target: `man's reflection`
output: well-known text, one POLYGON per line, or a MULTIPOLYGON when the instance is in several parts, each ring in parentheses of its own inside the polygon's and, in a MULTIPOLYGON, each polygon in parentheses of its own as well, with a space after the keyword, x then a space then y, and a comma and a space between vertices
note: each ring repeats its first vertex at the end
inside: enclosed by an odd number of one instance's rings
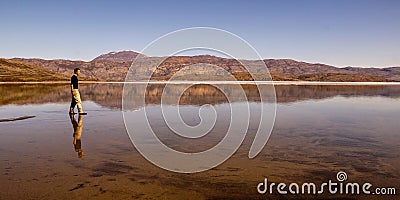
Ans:
POLYGON ((75 151, 78 153, 78 157, 81 158, 85 157, 84 156, 84 153, 82 149, 81 143, 82 127, 83 122, 82 124, 83 115, 79 115, 78 119, 78 123, 76 120, 74 114, 70 114, 70 119, 73 126, 74 131, 73 136, 73 143, 75 151))

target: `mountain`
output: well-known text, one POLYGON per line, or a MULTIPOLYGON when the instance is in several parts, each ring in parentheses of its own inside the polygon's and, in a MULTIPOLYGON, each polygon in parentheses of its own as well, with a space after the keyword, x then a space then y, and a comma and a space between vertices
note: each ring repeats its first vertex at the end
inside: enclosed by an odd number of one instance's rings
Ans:
MULTIPOLYGON (((2 59, 5 61, 16 62, 38 67, 38 69, 45 69, 52 73, 64 75, 69 77, 73 72, 74 68, 79 67, 82 71, 81 75, 83 79, 90 80, 115 81, 124 81, 133 59, 140 55, 140 64, 131 67, 135 72, 135 78, 142 78, 152 73, 152 80, 167 80, 172 77, 175 73, 184 71, 189 72, 196 71, 185 78, 189 79, 198 80, 199 77, 204 77, 213 80, 225 80, 226 76, 221 76, 222 72, 215 71, 215 75, 208 70, 207 65, 217 65, 227 72, 231 73, 237 80, 252 80, 252 78, 245 69, 242 63, 247 63, 255 66, 255 71, 259 72, 262 67, 259 61, 228 59, 209 55, 189 56, 174 56, 166 58, 162 57, 147 57, 139 53, 132 51, 122 51, 120 52, 112 52, 101 55, 89 62, 83 61, 76 61, 59 59, 53 60, 18 58, 8 59, 2 59), (163 61, 153 73, 151 68, 161 61, 163 61), (219 76, 213 76, 219 74, 219 76)), ((400 67, 378 68, 360 68, 352 67, 340 68, 324 64, 301 62, 289 59, 265 59, 263 61, 268 68, 273 80, 278 81, 296 81, 300 80, 309 81, 392 81, 400 81, 400 67)), ((258 80, 270 80, 264 73, 258 73, 258 80)), ((13 81, 12 80, 1 77, 0 81, 13 81)))
POLYGON ((318 63, 316 64, 301 62, 289 59, 265 59, 264 61, 270 72, 270 73, 275 74, 279 74, 291 76, 295 76, 315 74, 327 74, 331 73, 348 74, 356 74, 346 70, 332 66, 318 63))
POLYGON ((48 60, 41 59, 35 58, 14 58, 9 60, 30 64, 44 68, 50 71, 58 74, 62 74, 67 76, 71 76, 74 68, 80 68, 82 73, 81 72, 81 77, 88 80, 118 81, 123 81, 129 68, 131 63, 135 57, 142 54, 132 51, 122 51, 120 52, 112 52, 98 56, 89 62, 81 61, 75 61, 62 59, 48 60))
POLYGON ((382 77, 388 79, 393 80, 400 81, 400 67, 396 67, 380 68, 361 68, 351 67, 347 67, 342 69, 360 74, 368 74, 382 77))
POLYGON ((101 55, 93 59, 92 62, 95 61, 103 61, 105 60, 119 63, 123 63, 127 62, 131 63, 140 53, 139 53, 132 51, 122 51, 118 52, 111 52, 104 54, 101 55))
POLYGON ((58 74, 62 74, 68 76, 72 76, 74 68, 81 68, 81 77, 88 80, 99 80, 110 81, 123 80, 129 68, 130 64, 129 62, 123 63, 114 62, 106 60, 93 61, 89 62, 81 61, 75 61, 59 59, 55 60, 33 59, 18 58, 14 58, 10 60, 19 62, 26 63, 41 67, 58 74))
MULTIPOLYGON (((187 76, 181 80, 199 80, 198 75, 201 75, 208 80, 225 80, 226 76, 217 76, 217 71, 211 73, 207 73, 205 65, 216 65, 229 72, 238 80, 252 80, 252 78, 243 65, 250 66, 257 77, 257 80, 270 80, 263 70, 258 70, 264 67, 260 61, 246 60, 240 60, 230 59, 207 55, 202 55, 198 56, 175 56, 166 58, 156 57, 147 57, 143 59, 136 65, 132 66, 134 73, 133 80, 141 80, 151 74, 153 80, 168 80, 178 72, 182 73, 189 65, 197 72, 187 76), (152 67, 161 62, 163 63, 158 66, 154 72, 152 67), (195 65, 202 62, 202 65, 195 66, 195 65)), ((354 71, 323 64, 314 64, 287 59, 268 59, 263 60, 269 71, 273 80, 278 81, 324 81, 347 82, 365 82, 400 81, 400 71, 391 70, 391 73, 387 72, 384 77, 380 74, 373 73, 367 70, 365 71, 361 68, 356 68, 360 71, 354 71)))
POLYGON ((65 81, 70 79, 67 76, 53 72, 44 68, 40 67, 36 65, 24 63, 0 58, 0 82, 14 82, 37 81, 65 81))
POLYGON ((354 67, 340 68, 324 64, 315 63, 317 64, 296 61, 288 59, 266 59, 264 61, 273 77, 275 75, 280 75, 297 80, 312 81, 333 81, 335 82, 340 81, 351 82, 358 81, 362 82, 369 81, 375 81, 379 82, 384 81, 400 81, 400 67, 380 68, 358 68, 354 67))

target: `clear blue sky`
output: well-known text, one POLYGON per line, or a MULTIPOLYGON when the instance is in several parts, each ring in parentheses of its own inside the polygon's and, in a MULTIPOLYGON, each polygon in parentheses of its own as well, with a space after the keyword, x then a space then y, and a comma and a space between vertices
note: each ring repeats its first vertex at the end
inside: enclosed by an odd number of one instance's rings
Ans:
POLYGON ((126 50, 141 51, 148 43, 165 34, 178 29, 201 26, 220 28, 238 35, 254 46, 263 58, 289 58, 302 61, 324 63, 339 66, 370 66, 374 67, 393 66, 400 66, 400 0, 315 0, 303 1, 299 0, 255 1, 210 1, 206 0, 162 1, 66 1, 62 3, 55 1, 2 1, 0 3, 0 57, 36 57, 48 59, 58 58, 80 60, 90 60, 100 54, 111 51, 126 50))

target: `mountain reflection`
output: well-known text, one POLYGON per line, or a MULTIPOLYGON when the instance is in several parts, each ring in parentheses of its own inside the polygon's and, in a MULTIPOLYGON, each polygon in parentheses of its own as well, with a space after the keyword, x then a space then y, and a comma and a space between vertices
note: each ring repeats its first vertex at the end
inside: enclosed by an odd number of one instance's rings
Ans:
MULTIPOLYGON (((278 85, 275 88, 277 103, 289 103, 308 100, 314 100, 330 98, 337 96, 351 97, 358 96, 381 96, 391 98, 400 98, 400 86, 390 86, 376 85, 374 86, 360 85, 278 85)), ((63 103, 69 102, 70 97, 69 87, 65 84, 2 84, 0 87, 0 106, 11 104, 15 104, 19 105, 24 104, 63 103)), ((121 109, 122 105, 122 100, 123 84, 98 83, 96 84, 82 84, 80 88, 83 101, 92 101, 104 107, 115 109, 121 109)), ((227 97, 219 89, 212 86, 203 84, 201 85, 195 85, 185 90, 179 100, 179 104, 188 105, 219 104, 228 102, 227 97)), ((146 89, 146 104, 160 104, 165 85, 161 84, 152 84, 145 88, 144 85, 135 87, 129 87, 129 95, 142 95, 146 89)), ((245 93, 249 101, 258 102, 260 101, 259 93, 255 85, 242 85, 245 93)), ((225 92, 235 100, 236 93, 241 92, 233 88, 229 89, 230 85, 224 85, 225 92)), ((163 94, 174 96, 179 95, 175 92, 183 88, 187 87, 187 85, 175 85, 176 89, 167 91, 163 94)), ((169 102, 167 97, 167 103, 175 103, 169 102)))

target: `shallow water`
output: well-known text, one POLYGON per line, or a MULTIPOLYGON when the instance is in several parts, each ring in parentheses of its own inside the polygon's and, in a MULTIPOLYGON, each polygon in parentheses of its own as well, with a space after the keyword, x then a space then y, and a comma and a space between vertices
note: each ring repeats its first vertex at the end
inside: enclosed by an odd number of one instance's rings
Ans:
MULTIPOLYGON (((80 147, 73 144, 74 122, 80 121, 77 115, 72 120, 67 113, 70 99, 69 86, 53 84, 25 85, 0 85, 0 119, 16 118, 23 116, 35 116, 34 118, 0 123, 0 199, 104 199, 108 198, 125 199, 261 199, 270 198, 289 199, 308 198, 397 199, 398 195, 379 196, 375 195, 298 195, 258 194, 256 186, 266 178, 271 182, 296 183, 311 182, 320 183, 336 179, 336 173, 343 170, 347 173, 349 182, 370 182, 376 187, 391 187, 400 188, 400 139, 399 135, 400 103, 400 86, 276 86, 277 112, 274 129, 267 144, 259 155, 252 160, 247 157, 250 146, 255 133, 254 126, 250 124, 250 128, 243 144, 233 156, 221 165, 208 171, 192 174, 182 174, 166 171, 150 163, 139 154, 131 142, 125 128, 121 108, 122 84, 84 84, 80 87, 84 108, 89 114, 81 118, 82 132, 80 147), (78 155, 78 150, 84 154, 82 159, 78 155)), ((196 109, 205 104, 212 104, 222 117, 209 135, 194 143, 173 135, 162 120, 159 105, 163 85, 155 85, 150 87, 146 97, 146 108, 150 111, 149 120, 161 140, 167 145, 179 151, 196 152, 211 148, 219 142, 226 132, 229 119, 227 99, 214 88, 206 85, 196 86, 187 91, 179 101, 186 124, 195 125, 200 122, 196 109)), ((252 107, 256 109, 260 101, 254 86, 246 85, 244 89, 252 107)))

